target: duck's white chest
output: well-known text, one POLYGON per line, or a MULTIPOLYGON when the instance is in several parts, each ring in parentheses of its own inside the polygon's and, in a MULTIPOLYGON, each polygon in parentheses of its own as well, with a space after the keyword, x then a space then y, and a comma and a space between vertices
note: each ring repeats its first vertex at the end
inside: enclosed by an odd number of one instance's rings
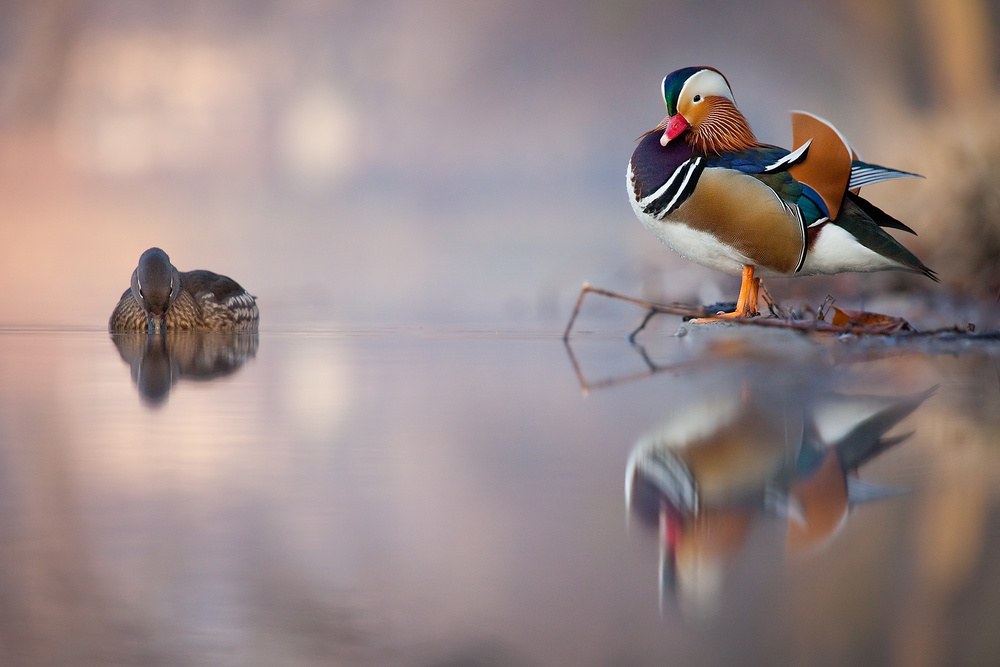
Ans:
POLYGON ((638 203, 633 200, 633 209, 643 226, 672 250, 682 257, 707 267, 735 275, 741 274, 743 267, 754 262, 734 248, 722 242, 711 233, 695 229, 683 223, 672 220, 669 216, 662 219, 658 219, 642 211, 638 203))

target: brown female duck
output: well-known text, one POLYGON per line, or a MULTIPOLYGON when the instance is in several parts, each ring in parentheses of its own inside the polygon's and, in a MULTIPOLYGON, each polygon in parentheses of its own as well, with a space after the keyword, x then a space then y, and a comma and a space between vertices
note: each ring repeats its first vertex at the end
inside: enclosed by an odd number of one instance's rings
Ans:
POLYGON ((143 253, 131 279, 131 287, 124 292, 110 318, 109 325, 110 332, 161 332, 165 330, 192 330, 214 332, 256 331, 260 319, 255 298, 230 278, 205 270, 179 272, 171 263, 167 254, 154 246, 143 253))

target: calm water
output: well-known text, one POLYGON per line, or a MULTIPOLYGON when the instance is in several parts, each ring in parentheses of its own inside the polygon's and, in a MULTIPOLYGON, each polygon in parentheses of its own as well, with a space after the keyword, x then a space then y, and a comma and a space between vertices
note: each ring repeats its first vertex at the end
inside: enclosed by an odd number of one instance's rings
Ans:
POLYGON ((995 664, 1000 654, 1000 377, 997 347, 809 342, 795 336, 650 335, 641 349, 612 336, 580 334, 568 351, 555 334, 339 329, 308 332, 267 332, 245 339, 115 339, 99 331, 0 331, 0 663, 78 665, 444 665, 995 664))

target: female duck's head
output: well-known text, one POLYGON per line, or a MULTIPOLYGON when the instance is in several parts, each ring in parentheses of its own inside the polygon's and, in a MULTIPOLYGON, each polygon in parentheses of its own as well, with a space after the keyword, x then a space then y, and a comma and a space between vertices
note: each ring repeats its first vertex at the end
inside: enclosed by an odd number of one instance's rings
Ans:
POLYGON ((168 255, 161 249, 155 247, 147 250, 141 255, 138 266, 131 276, 131 293, 146 315, 150 332, 163 332, 166 313, 177 297, 181 288, 180 274, 170 262, 168 255))

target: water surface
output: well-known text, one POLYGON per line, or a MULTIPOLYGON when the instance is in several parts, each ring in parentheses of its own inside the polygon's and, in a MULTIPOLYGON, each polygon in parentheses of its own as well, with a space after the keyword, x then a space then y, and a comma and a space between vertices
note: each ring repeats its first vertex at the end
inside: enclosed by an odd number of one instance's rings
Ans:
POLYGON ((556 334, 414 329, 361 330, 332 327, 307 331, 275 331, 240 340, 124 340, 99 331, 1 331, 0 346, 0 660, 3 664, 436 665, 985 664, 1000 656, 995 620, 1000 612, 1000 376, 991 345, 938 346, 805 340, 801 337, 649 336, 643 349, 615 336, 579 334, 568 350, 556 334))

